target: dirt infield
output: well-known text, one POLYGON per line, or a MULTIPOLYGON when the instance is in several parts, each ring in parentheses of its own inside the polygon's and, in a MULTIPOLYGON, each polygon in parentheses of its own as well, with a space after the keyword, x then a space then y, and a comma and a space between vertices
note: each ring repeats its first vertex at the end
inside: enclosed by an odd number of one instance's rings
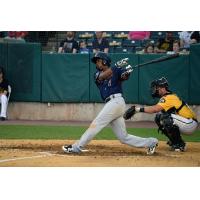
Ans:
POLYGON ((61 146, 65 143, 70 144, 74 141, 54 140, 0 140, 0 166, 4 166, 15 167, 19 166, 22 167, 33 167, 37 166, 46 167, 59 167, 63 166, 74 167, 117 167, 124 166, 129 167, 140 166, 144 167, 149 166, 159 166, 157 167, 166 166, 200 166, 200 143, 187 143, 187 152, 173 152, 169 151, 169 147, 164 142, 160 142, 157 151, 154 155, 150 156, 146 155, 146 150, 142 148, 134 148, 124 145, 117 141, 97 140, 92 141, 87 147, 88 152, 85 152, 78 155, 66 154, 62 153, 61 146))

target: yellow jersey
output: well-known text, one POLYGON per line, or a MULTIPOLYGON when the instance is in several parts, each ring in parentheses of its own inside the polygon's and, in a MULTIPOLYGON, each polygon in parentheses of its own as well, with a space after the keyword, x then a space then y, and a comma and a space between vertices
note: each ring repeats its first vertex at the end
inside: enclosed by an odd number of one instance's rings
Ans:
POLYGON ((164 96, 159 100, 158 105, 160 105, 166 113, 167 112, 175 112, 175 114, 177 114, 185 118, 191 118, 196 120, 197 119, 196 115, 187 104, 185 104, 176 94, 172 94, 170 93, 164 96))

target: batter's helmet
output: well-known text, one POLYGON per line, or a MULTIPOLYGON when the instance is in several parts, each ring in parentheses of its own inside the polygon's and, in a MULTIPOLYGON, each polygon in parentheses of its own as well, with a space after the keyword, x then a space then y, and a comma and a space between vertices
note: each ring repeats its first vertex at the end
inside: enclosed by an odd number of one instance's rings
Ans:
POLYGON ((169 85, 167 79, 164 77, 157 79, 152 81, 151 84, 151 94, 153 98, 158 97, 160 97, 158 93, 158 91, 157 87, 163 87, 167 89, 168 90, 169 85))
POLYGON ((102 52, 98 52, 98 54, 97 52, 91 60, 92 62, 96 64, 97 59, 102 59, 104 65, 110 66, 111 64, 111 59, 110 58, 106 53, 102 52))

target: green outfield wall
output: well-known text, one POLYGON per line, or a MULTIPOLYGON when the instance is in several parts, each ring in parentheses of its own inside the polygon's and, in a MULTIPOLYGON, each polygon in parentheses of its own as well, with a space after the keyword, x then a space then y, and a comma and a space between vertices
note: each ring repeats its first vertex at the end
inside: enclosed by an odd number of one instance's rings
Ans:
MULTIPOLYGON (((95 65, 89 61, 92 54, 59 54, 41 53, 41 45, 36 43, 19 44, 13 43, 0 43, 0 65, 5 68, 6 74, 12 88, 11 101, 26 102, 73 102, 77 103, 94 102, 102 102, 100 95, 94 81, 95 65)), ((168 79, 171 90, 175 92, 190 104, 200 105, 200 45, 192 45, 190 55, 182 55, 175 59, 155 64, 145 66, 135 70, 131 75, 129 80, 124 82, 123 86, 125 99, 127 103, 149 104, 150 105, 157 101, 151 98, 149 85, 151 81, 157 78, 164 76, 168 79)), ((113 63, 120 59, 127 57, 130 59, 130 64, 134 66, 134 65, 163 56, 162 54, 149 55, 145 54, 110 54, 113 63)))

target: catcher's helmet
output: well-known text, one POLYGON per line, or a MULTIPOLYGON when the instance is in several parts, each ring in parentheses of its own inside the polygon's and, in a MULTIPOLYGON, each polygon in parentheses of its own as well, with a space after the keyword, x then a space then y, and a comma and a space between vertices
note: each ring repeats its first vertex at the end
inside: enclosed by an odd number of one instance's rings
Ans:
POLYGON ((110 66, 111 64, 111 59, 110 58, 106 53, 102 52, 98 52, 98 54, 97 52, 91 60, 92 62, 96 64, 97 59, 102 59, 104 65, 110 66))
POLYGON ((151 94, 153 98, 158 97, 160 97, 158 93, 158 87, 163 87, 167 89, 168 90, 169 85, 167 79, 164 77, 157 79, 152 81, 151 84, 151 94))

